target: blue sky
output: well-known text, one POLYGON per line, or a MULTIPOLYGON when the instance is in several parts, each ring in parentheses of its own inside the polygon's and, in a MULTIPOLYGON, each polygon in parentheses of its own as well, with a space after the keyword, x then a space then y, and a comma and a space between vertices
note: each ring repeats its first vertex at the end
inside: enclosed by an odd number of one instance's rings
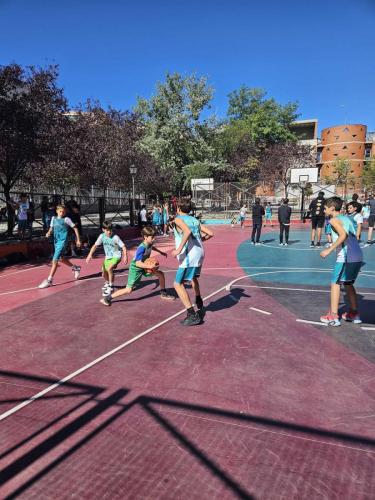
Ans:
POLYGON ((72 108, 87 98, 98 98, 103 104, 129 110, 134 104, 137 96, 149 97, 154 91, 156 82, 164 79, 166 71, 207 76, 216 90, 211 109, 223 118, 227 108, 227 94, 242 84, 252 87, 262 87, 280 102, 299 101, 301 118, 319 118, 319 129, 346 122, 367 124, 370 131, 375 129, 375 59, 374 54, 375 0, 317 0, 310 2, 299 0, 173 0, 140 1, 128 0, 0 0, 0 65, 15 62, 24 65, 58 63, 60 67, 60 82, 72 108))

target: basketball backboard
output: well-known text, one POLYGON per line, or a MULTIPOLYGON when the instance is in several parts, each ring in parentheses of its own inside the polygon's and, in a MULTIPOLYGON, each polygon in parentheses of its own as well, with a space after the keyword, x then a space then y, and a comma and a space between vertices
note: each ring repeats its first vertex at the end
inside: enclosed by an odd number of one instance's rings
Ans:
POLYGON ((314 183, 318 182, 318 168, 314 167, 315 168, 292 168, 290 171, 290 180, 291 184, 314 183))

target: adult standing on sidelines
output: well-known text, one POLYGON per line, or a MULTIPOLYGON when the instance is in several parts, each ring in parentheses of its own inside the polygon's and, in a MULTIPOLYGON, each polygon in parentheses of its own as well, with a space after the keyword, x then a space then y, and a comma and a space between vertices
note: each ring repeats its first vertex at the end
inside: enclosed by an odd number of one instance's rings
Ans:
POLYGON ((371 244, 372 242, 372 238, 373 230, 375 222, 375 200, 372 194, 369 197, 368 204, 370 209, 368 221, 368 230, 367 245, 371 244))
POLYGON ((290 222, 292 210, 288 204, 289 200, 287 198, 283 200, 283 204, 278 208, 278 219, 280 226, 280 245, 288 245, 289 238, 290 222), (283 242, 284 238, 284 232, 285 234, 285 243, 283 242))
POLYGON ((252 208, 252 220, 253 226, 251 238, 252 245, 259 244, 261 234, 263 217, 265 213, 264 207, 260 204, 260 198, 256 198, 255 203, 252 208))
POLYGON ((324 206, 325 200, 324 196, 324 192, 320 191, 317 198, 313 199, 311 203, 309 209, 311 213, 311 222, 312 226, 311 233, 311 247, 315 247, 315 236, 317 236, 316 246, 319 247, 321 246, 321 239, 322 229, 325 223, 324 206))

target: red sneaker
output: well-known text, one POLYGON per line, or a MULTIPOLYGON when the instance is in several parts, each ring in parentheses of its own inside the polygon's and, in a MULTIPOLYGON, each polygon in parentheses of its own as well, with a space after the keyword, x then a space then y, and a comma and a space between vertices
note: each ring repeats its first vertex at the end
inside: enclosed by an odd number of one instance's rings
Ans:
POLYGON ((336 327, 341 325, 339 318, 339 316, 330 312, 328 312, 325 316, 321 316, 320 319, 321 322, 328 325, 329 326, 334 326, 336 327))
POLYGON ((353 322, 354 324, 358 324, 362 323, 362 319, 361 321, 359 314, 357 312, 353 312, 349 311, 351 312, 346 312, 342 314, 342 319, 349 322, 353 322))

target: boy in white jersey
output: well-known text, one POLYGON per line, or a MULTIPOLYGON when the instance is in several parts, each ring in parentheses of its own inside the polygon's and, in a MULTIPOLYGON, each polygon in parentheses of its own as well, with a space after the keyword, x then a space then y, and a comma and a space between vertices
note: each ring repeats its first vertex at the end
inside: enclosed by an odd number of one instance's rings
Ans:
POLYGON ((113 228, 111 222, 103 221, 102 228, 103 233, 100 235, 91 249, 85 261, 89 263, 98 246, 103 245, 105 254, 105 259, 102 266, 102 273, 105 283, 102 289, 104 295, 110 294, 114 290, 113 286, 114 282, 114 272, 121 260, 121 256, 123 256, 123 261, 126 265, 128 261, 127 250, 125 245, 118 235, 113 234, 113 228))
POLYGON ((338 313, 340 294, 340 285, 344 285, 348 300, 350 311, 342 314, 342 319, 356 323, 362 323, 358 313, 358 301, 354 284, 362 265, 362 251, 357 240, 355 227, 350 217, 340 214, 343 202, 339 197, 332 197, 325 202, 324 212, 326 216, 330 218, 330 222, 332 227, 332 237, 333 243, 331 247, 324 250, 320 253, 321 258, 325 258, 332 252, 336 250, 337 255, 331 283, 331 289, 330 310, 326 315, 321 317, 319 321, 332 326, 340 326, 340 321, 338 313))
POLYGON ((204 226, 200 224, 199 220, 192 216, 188 215, 191 210, 191 200, 187 198, 179 198, 177 205, 177 214, 174 220, 174 230, 176 250, 172 251, 172 255, 176 256, 179 262, 179 267, 176 274, 174 285, 176 291, 187 311, 187 317, 180 323, 185 326, 191 326, 201 324, 204 314, 203 303, 198 280, 203 262, 204 256, 203 240, 207 240, 213 236, 212 232, 204 226), (195 300, 197 311, 194 309, 184 284, 186 282, 191 282, 195 295, 195 300))
POLYGON ((361 240, 361 236, 363 221, 363 217, 361 213, 362 209, 362 205, 359 203, 355 201, 350 201, 346 206, 346 210, 348 215, 353 221, 356 231, 356 235, 359 242, 361 240))

